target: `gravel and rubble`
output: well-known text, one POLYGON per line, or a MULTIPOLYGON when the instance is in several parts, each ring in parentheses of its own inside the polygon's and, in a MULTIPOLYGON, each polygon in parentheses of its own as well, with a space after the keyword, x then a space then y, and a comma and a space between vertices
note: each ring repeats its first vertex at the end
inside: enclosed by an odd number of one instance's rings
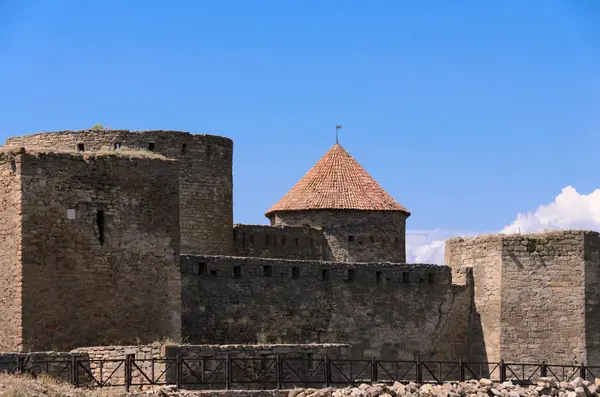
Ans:
POLYGON ((551 378, 540 378, 536 383, 526 386, 522 386, 509 381, 499 383, 487 379, 475 380, 460 383, 432 384, 421 384, 412 383, 404 384, 396 382, 392 385, 386 384, 362 384, 356 387, 349 387, 342 389, 294 389, 289 392, 288 397, 425 397, 598 397, 600 393, 600 378, 593 381, 585 380, 579 377, 570 382, 559 382, 551 378))

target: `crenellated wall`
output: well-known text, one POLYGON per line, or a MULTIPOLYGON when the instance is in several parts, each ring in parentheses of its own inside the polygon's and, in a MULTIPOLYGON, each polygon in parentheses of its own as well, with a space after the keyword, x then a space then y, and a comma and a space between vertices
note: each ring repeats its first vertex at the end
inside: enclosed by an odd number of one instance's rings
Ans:
POLYGON ((154 152, 182 162, 179 175, 180 193, 180 212, 181 248, 182 252, 194 254, 232 254, 232 244, 233 207, 232 200, 232 172, 233 140, 224 137, 175 131, 152 130, 148 131, 106 130, 85 130, 81 131, 65 131, 41 133, 18 137, 8 138, 3 148, 8 149, 22 147, 31 150, 54 152, 88 153, 99 152, 108 153, 116 151, 118 145, 120 150, 134 149, 154 152))
POLYGON ((324 254, 323 251, 326 245, 322 231, 313 228, 303 227, 274 227, 263 225, 244 225, 238 224, 234 226, 233 236, 234 256, 276 258, 314 260, 321 260, 324 254))
POLYGON ((344 210, 315 210, 311 211, 303 211, 275 212, 270 215, 271 226, 284 226, 303 227, 307 226, 322 229, 326 242, 323 259, 340 262, 385 262, 404 263, 406 259, 405 234, 406 222, 406 213, 399 211, 366 211, 344 210))
POLYGON ((415 354, 425 357, 456 358, 465 354, 472 285, 452 285, 450 268, 443 266, 382 263, 345 263, 238 257, 206 256, 183 256, 182 261, 182 298, 183 316, 182 335, 192 343, 253 343, 257 342, 312 343, 350 343, 352 357, 383 357, 412 359, 415 354))

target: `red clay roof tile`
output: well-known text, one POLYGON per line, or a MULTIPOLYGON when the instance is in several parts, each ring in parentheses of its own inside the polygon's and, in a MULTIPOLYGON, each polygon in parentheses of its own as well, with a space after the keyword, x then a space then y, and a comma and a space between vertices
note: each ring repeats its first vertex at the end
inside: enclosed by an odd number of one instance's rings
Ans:
POLYGON ((298 211, 322 209, 345 210, 388 211, 402 211, 410 215, 407 209, 398 203, 378 185, 375 181, 343 147, 336 143, 301 179, 290 191, 266 212, 266 217, 275 212, 286 211, 298 211))

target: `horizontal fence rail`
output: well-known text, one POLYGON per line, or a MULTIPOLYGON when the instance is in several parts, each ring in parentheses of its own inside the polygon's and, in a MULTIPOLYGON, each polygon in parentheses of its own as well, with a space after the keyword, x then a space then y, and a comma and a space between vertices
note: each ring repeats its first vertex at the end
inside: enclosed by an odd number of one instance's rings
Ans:
POLYGON ((460 382, 485 378, 501 382, 509 380, 520 384, 531 384, 541 377, 553 378, 557 381, 571 381, 577 377, 592 379, 600 376, 600 366, 578 365, 559 365, 543 363, 484 362, 415 360, 411 361, 333 359, 326 356, 319 358, 290 358, 283 355, 275 355, 250 358, 232 357, 228 355, 220 357, 185 357, 178 355, 172 358, 137 358, 131 354, 119 359, 90 359, 85 357, 57 358, 22 357, 0 358, 0 372, 38 376, 44 374, 72 383, 76 387, 125 387, 127 391, 132 387, 157 386, 171 385, 184 389, 277 389, 297 387, 334 386, 349 386, 364 383, 385 383, 402 382, 431 383, 460 382))

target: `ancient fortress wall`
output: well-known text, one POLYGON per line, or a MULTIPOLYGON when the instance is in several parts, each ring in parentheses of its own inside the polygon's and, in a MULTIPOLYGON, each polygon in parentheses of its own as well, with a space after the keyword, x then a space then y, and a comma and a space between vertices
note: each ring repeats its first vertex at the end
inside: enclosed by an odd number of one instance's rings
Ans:
POLYGON ((380 261, 402 263, 406 262, 405 233, 406 215, 399 211, 360 211, 340 210, 334 211, 317 210, 313 211, 276 212, 271 215, 271 226, 309 226, 322 228, 327 241, 324 259, 339 262, 367 262, 380 261))
POLYGON ((182 256, 183 336, 193 343, 253 343, 257 342, 310 343, 350 343, 352 357, 382 357, 412 359, 416 353, 422 357, 455 358, 465 355, 472 285, 452 286, 450 269, 444 266, 426 265, 404 265, 387 263, 359 263, 353 264, 313 261, 213 256, 182 256))
POLYGON ((209 135, 199 135, 175 131, 142 131, 112 130, 94 131, 66 131, 34 134, 6 139, 5 148, 24 147, 28 149, 75 152, 114 151, 116 147, 149 150, 181 161, 179 180, 180 186, 180 210, 181 248, 182 252, 196 254, 232 254, 232 233, 233 217, 232 194, 232 169, 233 141, 227 138, 209 135))
POLYGON ((86 156, 66 154, 27 154, 18 155, 16 166, 22 183, 22 306, 23 350, 65 349, 92 344, 104 344, 148 342, 164 337, 179 338, 181 316, 179 253, 179 162, 118 156, 86 156))
POLYGON ((233 238, 233 256, 276 258, 314 260, 322 260, 324 247, 326 245, 322 231, 316 229, 305 227, 273 227, 262 225, 246 225, 239 224, 234 225, 233 238))
POLYGON ((557 231, 530 235, 501 235, 451 239, 446 244, 446 262, 455 268, 465 265, 472 265, 475 285, 475 315, 480 317, 485 344, 473 350, 487 353, 487 359, 491 361, 501 359, 522 362, 546 360, 552 363, 580 363, 592 359, 597 360, 599 347, 598 332, 600 310, 598 306, 599 290, 598 251, 600 244, 598 233, 579 231, 557 231))
POLYGON ((22 348, 22 317, 21 306, 22 284, 20 260, 22 251, 22 233, 20 217, 21 209, 21 178, 18 172, 16 162, 19 157, 7 152, 0 152, 0 245, 3 251, 0 260, 0 352, 9 350, 16 351, 22 348))

